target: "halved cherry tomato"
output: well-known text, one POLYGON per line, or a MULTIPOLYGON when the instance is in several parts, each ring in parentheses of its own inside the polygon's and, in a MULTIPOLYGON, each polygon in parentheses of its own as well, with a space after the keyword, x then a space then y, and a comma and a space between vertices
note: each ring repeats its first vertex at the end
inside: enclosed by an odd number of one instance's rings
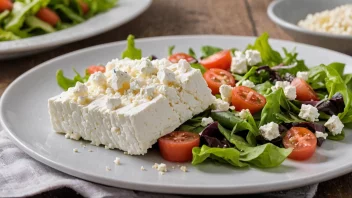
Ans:
POLYGON ((178 131, 175 131, 162 137, 158 139, 158 143, 160 151, 161 154, 164 159, 173 162, 184 162, 191 161, 192 159, 192 151, 193 147, 198 147, 200 143, 200 137, 199 135, 195 133, 178 131))
POLYGON ((231 52, 228 50, 223 50, 208 57, 201 60, 200 61, 200 62, 204 67, 208 69, 213 68, 217 68, 227 70, 230 68, 232 60, 231 52))
POLYGON ((266 103, 266 99, 265 97, 254 90, 248 87, 242 86, 237 86, 239 87, 234 87, 232 93, 232 105, 235 106, 237 111, 241 111, 243 109, 247 109, 253 114, 259 111, 264 107, 266 103))
POLYGON ((89 66, 87 69, 87 72, 91 74, 92 74, 99 71, 103 73, 105 72, 105 67, 103 66, 91 65, 93 66, 89 66))
POLYGON ((50 8, 44 7, 45 8, 41 8, 37 13, 36 16, 42 20, 48 23, 53 26, 55 26, 60 20, 59 16, 52 10, 50 8))
POLYGON ((235 79, 232 75, 232 74, 225 70, 221 69, 211 68, 203 74, 203 76, 205 79, 209 87, 212 91, 212 94, 217 94, 219 93, 219 89, 222 84, 226 84, 231 86, 235 86, 235 79))
POLYGON ((300 101, 309 101, 313 100, 315 101, 319 101, 319 99, 317 95, 311 86, 304 80, 300 78, 295 78, 291 83, 291 85, 296 87, 296 91, 297 97, 296 99, 300 101))
POLYGON ((173 63, 177 63, 180 61, 178 60, 184 59, 188 62, 191 63, 196 61, 197 60, 193 57, 185 53, 177 53, 173 54, 168 58, 170 62, 171 61, 173 63))
POLYGON ((0 0, 0 12, 7 10, 12 10, 13 6, 13 4, 11 0, 0 0))
POLYGON ((85 2, 83 1, 85 0, 79 0, 78 3, 82 10, 83 14, 86 14, 89 10, 89 5, 85 2))
POLYGON ((305 160, 311 157, 314 153, 316 149, 317 141, 317 139, 315 135, 309 130, 305 128, 301 127, 292 127, 286 134, 283 140, 283 145, 284 143, 285 148, 293 148, 293 150, 289 156, 288 157, 295 160, 305 160))

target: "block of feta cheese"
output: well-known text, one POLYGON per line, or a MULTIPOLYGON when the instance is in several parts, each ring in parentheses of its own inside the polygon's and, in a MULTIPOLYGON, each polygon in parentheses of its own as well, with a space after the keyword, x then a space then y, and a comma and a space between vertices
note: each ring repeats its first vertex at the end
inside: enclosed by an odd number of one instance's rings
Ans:
POLYGON ((184 122, 207 109, 213 103, 214 99, 200 71, 191 67, 184 59, 174 64, 165 59, 149 61, 146 57, 140 60, 120 59, 113 60, 107 64, 105 73, 99 73, 92 74, 86 83, 78 83, 67 91, 49 99, 48 104, 51 122, 54 130, 60 133, 65 133, 67 138, 88 140, 95 145, 104 145, 108 148, 112 149, 116 148, 125 151, 129 154, 134 155, 145 154, 150 147, 161 137, 173 131, 184 122))

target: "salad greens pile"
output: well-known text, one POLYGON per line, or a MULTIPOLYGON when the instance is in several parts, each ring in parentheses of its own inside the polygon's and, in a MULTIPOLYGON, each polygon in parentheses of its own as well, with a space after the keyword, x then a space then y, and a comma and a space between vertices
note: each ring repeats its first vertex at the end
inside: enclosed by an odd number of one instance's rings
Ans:
POLYGON ((8 9, 0 10, 0 41, 5 41, 16 40, 53 32, 68 28, 83 22, 99 13, 104 12, 112 8, 116 5, 118 0, 14 0, 16 1, 5 0, 11 5, 8 9))
MULTIPOLYGON (((282 141, 287 131, 292 127, 304 127, 314 133, 318 131, 328 135, 327 138, 333 140, 341 140, 345 137, 343 131, 339 134, 333 134, 323 125, 331 116, 336 115, 345 124, 352 123, 352 74, 344 74, 345 65, 341 63, 334 63, 308 68, 303 60, 298 59, 298 54, 294 50, 290 52, 283 48, 283 56, 269 45, 269 35, 265 33, 256 39, 254 45, 248 45, 247 49, 260 51, 262 62, 250 67, 245 74, 232 73, 239 85, 246 80, 252 81, 255 85, 253 89, 264 96, 266 100, 264 107, 259 112, 252 114, 248 111, 241 112, 242 116, 235 110, 221 111, 209 109, 183 123, 177 130, 200 133, 201 146, 193 148, 193 159, 192 164, 196 165, 208 160, 224 163, 237 167, 246 167, 251 165, 262 168, 269 168, 279 166, 290 154, 293 148, 284 148, 282 141), (307 82, 318 95, 320 101, 309 101, 289 100, 285 95, 283 88, 272 89, 276 81, 286 81, 291 82, 296 78, 297 72, 307 71, 309 75, 307 82), (309 121, 302 119, 299 115, 302 104, 309 104, 317 108, 320 114, 319 121, 309 121), (272 122, 279 124, 280 137, 270 140, 264 138, 260 132, 260 127, 272 122), (215 121, 207 126, 202 125, 202 118, 210 117, 215 121)), ((122 58, 138 59, 142 58, 142 51, 134 46, 134 38, 131 34, 127 40, 127 48, 122 54, 122 58)), ((85 82, 89 76, 82 77, 76 72, 74 79, 65 78, 61 70, 57 74, 57 80, 60 86, 66 90, 69 87, 74 86, 75 82, 85 82)), ((201 50, 202 54, 200 59, 210 56, 222 50, 221 48, 212 46, 203 46, 201 50)), ((199 69, 204 73, 206 70, 198 61, 190 62, 192 67, 199 69)), ((198 60, 194 50, 190 48, 188 54, 196 60, 198 60)), ((319 147, 324 142, 324 137, 317 137, 319 147)), ((173 54, 175 47, 171 46, 169 50, 169 56, 173 54)), ((233 55, 237 49, 231 49, 233 55)))

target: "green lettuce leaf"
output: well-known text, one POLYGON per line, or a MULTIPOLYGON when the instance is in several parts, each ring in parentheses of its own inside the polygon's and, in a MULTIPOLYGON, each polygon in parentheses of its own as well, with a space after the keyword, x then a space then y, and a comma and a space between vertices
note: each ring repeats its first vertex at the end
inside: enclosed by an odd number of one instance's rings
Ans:
POLYGON ((261 66, 262 65, 275 66, 280 64, 284 61, 283 60, 279 52, 273 50, 269 43, 269 37, 268 33, 264 33, 259 37, 257 38, 254 44, 255 45, 250 45, 246 48, 249 49, 256 50, 260 52, 262 60, 261 66))
POLYGON ((195 165, 199 164, 203 162, 207 159, 211 159, 217 161, 221 163, 226 163, 236 167, 247 167, 248 165, 239 161, 240 153, 239 151, 234 148, 212 148, 205 145, 204 145, 200 148, 195 146, 192 150, 193 157, 192 164, 195 165))
MULTIPOLYGON (((312 87, 314 90, 321 89, 326 89, 326 87, 324 83, 325 82, 326 74, 326 73, 323 68, 326 65, 318 65, 320 66, 316 66, 309 69, 309 77, 308 82, 312 87)), ((342 77, 344 72, 345 64, 336 62, 334 62, 330 64, 327 66, 334 68, 340 75, 342 77)))
POLYGON ((306 66, 304 61, 303 60, 299 60, 297 59, 298 53, 294 51, 292 52, 288 52, 287 49, 283 48, 285 55, 286 56, 283 61, 283 64, 286 65, 286 66, 295 64, 297 66, 291 67, 287 69, 284 67, 277 71, 281 74, 289 73, 295 75, 300 71, 307 71, 309 70, 307 66, 306 66))
POLYGON ((78 14, 75 13, 72 9, 67 6, 66 6, 63 4, 59 4, 54 6, 54 10, 56 10, 61 17, 59 18, 67 18, 75 24, 81 23, 82 22, 86 20, 78 14))
POLYGON ((36 29, 39 29, 47 33, 55 32, 55 29, 49 24, 45 22, 34 16, 28 16, 25 21, 25 22, 28 26, 30 30, 28 30, 28 32, 36 29))
POLYGON ((69 89, 67 88, 74 87, 78 81, 79 82, 83 83, 88 81, 90 75, 87 71, 85 75, 85 76, 82 77, 74 68, 75 75, 76 74, 73 79, 72 79, 65 77, 63 71, 61 69, 57 71, 56 75, 56 79, 58 84, 63 90, 67 91, 69 89))
POLYGON ((223 50, 224 49, 212 46, 203 46, 202 48, 201 46, 202 57, 205 58, 210 56, 214 54, 223 50))
POLYGON ((10 11, 9 10, 5 10, 6 11, 2 11, 0 14, 0 26, 2 22, 2 20, 3 22, 5 18, 10 15, 10 11))
POLYGON ((136 38, 132 35, 129 35, 127 39, 127 48, 122 53, 122 58, 129 58, 133 60, 136 59, 141 59, 142 57, 142 53, 141 49, 139 49, 135 48, 135 44, 134 39, 136 38))
POLYGON ((198 63, 192 63, 190 64, 192 68, 197 69, 199 69, 203 75, 206 71, 206 70, 203 65, 202 65, 198 63))
POLYGON ((189 48, 189 50, 188 54, 194 58, 197 59, 197 58, 196 54, 192 48, 189 48))
POLYGON ((263 109, 262 108, 261 118, 259 126, 262 126, 268 123, 272 122, 279 123, 280 120, 277 119, 276 114, 282 113, 281 112, 281 106, 286 106, 284 107, 288 108, 286 97, 285 97, 283 89, 280 88, 274 92, 273 92, 266 97, 266 103, 263 109))
POLYGON ((0 41, 6 41, 17 40, 21 38, 19 37, 13 33, 9 31, 7 31, 0 29, 0 41))
POLYGON ((263 82, 265 83, 258 84, 254 86, 256 87, 252 88, 257 91, 259 93, 263 95, 268 95, 271 91, 271 87, 274 85, 268 81, 263 82))
POLYGON ((98 13, 104 12, 116 6, 118 2, 118 0, 83 0, 87 3, 88 3, 90 9, 88 13, 86 14, 88 18, 89 17, 93 16, 98 13))

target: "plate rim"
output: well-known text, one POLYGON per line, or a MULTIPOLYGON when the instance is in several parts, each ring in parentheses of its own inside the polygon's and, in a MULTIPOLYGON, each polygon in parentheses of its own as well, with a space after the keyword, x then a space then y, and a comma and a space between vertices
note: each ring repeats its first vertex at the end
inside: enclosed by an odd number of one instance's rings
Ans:
MULTIPOLYGON (((102 44, 81 49, 65 54, 44 62, 34 67, 17 77, 6 89, 0 99, 0 124, 7 133, 12 141, 24 152, 36 160, 57 170, 84 180, 105 185, 134 190, 139 190, 148 192, 188 194, 200 195, 201 194, 215 195, 224 194, 247 194, 268 192, 280 190, 285 190, 317 183, 331 179, 352 172, 352 163, 343 165, 338 169, 325 172, 308 178, 307 177, 303 184, 301 179, 287 179, 286 181, 278 183, 254 184, 243 186, 202 186, 182 187, 170 184, 166 186, 142 183, 137 181, 131 182, 120 180, 105 178, 93 173, 88 174, 83 172, 79 172, 65 165, 50 159, 38 153, 34 150, 29 148, 14 132, 10 131, 5 121, 4 111, 3 110, 4 102, 13 87, 28 75, 39 70, 43 67, 50 67, 50 63, 70 56, 74 56, 87 51, 118 45, 126 44, 126 40, 102 44)), ((173 36, 165 36, 144 38, 136 39, 136 43, 149 42, 156 40, 181 39, 204 38, 231 39, 229 38, 246 39, 254 39, 257 37, 247 36, 219 35, 177 35, 173 36)), ((320 47, 296 42, 277 39, 270 39, 270 41, 287 43, 316 48, 341 55, 351 59, 351 57, 345 54, 320 47)))
MULTIPOLYGON (((145 6, 137 10, 133 14, 129 15, 118 22, 112 25, 103 27, 103 28, 88 32, 79 36, 62 38, 52 41, 37 45, 25 45, 25 43, 22 44, 21 41, 27 41, 30 39, 37 39, 43 36, 47 36, 53 33, 50 33, 33 37, 22 39, 15 41, 8 41, 0 42, 0 47, 2 44, 4 48, 0 48, 0 54, 5 56, 13 53, 17 53, 24 52, 32 50, 37 50, 55 47, 82 40, 107 32, 117 27, 119 27, 134 19, 146 11, 152 4, 152 0, 133 0, 137 2, 140 1, 145 1, 145 6), (18 42, 21 44, 15 44, 14 42, 18 42), (10 42, 13 42, 11 45, 10 42)), ((88 20, 74 26, 80 25, 84 25, 89 19, 88 20)), ((117 4, 116 9, 119 9, 119 4, 117 4)), ((106 13, 112 12, 109 9, 106 13)), ((68 32, 72 28, 67 28, 68 32)), ((60 34, 60 31, 55 32, 60 34)), ((57 37, 61 37, 58 34, 57 37)), ((99 14, 104 14, 103 12, 99 14)), ((91 17, 93 18, 97 16, 91 17)))

